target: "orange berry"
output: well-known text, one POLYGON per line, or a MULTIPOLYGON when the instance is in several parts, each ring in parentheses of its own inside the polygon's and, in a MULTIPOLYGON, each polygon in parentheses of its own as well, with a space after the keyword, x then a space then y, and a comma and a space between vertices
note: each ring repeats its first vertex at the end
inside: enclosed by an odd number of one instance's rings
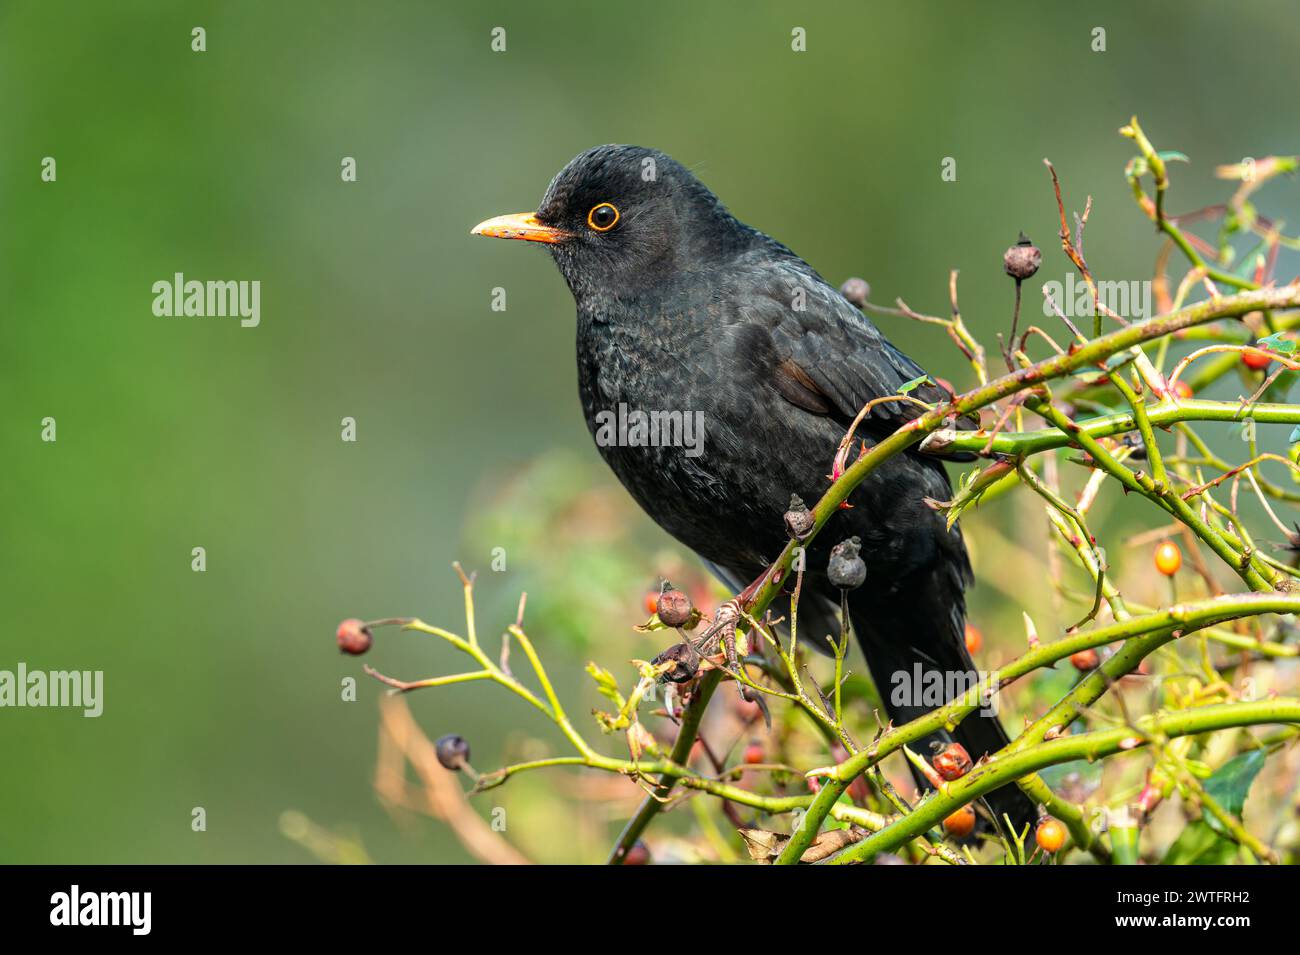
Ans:
POLYGON ((942 824, 945 832, 956 838, 963 838, 971 834, 974 830, 976 822, 976 813, 970 805, 966 805, 957 810, 945 819, 942 824))
POLYGON ((1181 552, 1177 545, 1171 541, 1164 541, 1156 548, 1154 557, 1155 565, 1160 573, 1171 577, 1177 573, 1182 564, 1182 557, 1181 552))
POLYGON ((751 765, 759 764, 765 761, 765 754, 764 749, 761 743, 755 741, 750 743, 744 751, 743 756, 744 763, 751 765))
POLYGON ((1091 648, 1077 652, 1070 657, 1070 661, 1075 668, 1083 672, 1087 672, 1096 668, 1100 662, 1098 653, 1096 649, 1091 648))
POLYGON ((644 607, 647 613, 653 615, 657 613, 659 595, 656 591, 645 594, 644 607))
POLYGON ((1176 397, 1180 399, 1189 399, 1193 397, 1194 393, 1192 388, 1185 380, 1179 379, 1173 384, 1173 391, 1176 397))
POLYGON ((1038 824, 1035 836, 1038 846, 1046 852, 1054 854, 1064 845, 1067 833, 1064 825, 1053 817, 1048 816, 1043 818, 1038 824))
POLYGON ((982 647, 983 639, 981 631, 970 623, 965 624, 965 642, 967 650, 972 655, 978 653, 982 647))

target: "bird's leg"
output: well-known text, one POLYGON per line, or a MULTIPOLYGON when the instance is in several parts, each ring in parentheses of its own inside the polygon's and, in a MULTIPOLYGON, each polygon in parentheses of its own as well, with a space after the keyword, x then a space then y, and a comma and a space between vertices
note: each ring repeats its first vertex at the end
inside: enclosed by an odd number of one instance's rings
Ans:
MULTIPOLYGON (((736 626, 761 588, 765 585, 773 571, 770 567, 733 598, 720 605, 712 623, 705 631, 693 648, 703 656, 707 656, 721 643, 728 671, 736 678, 741 672, 736 643, 736 626)), ((747 702, 756 702, 756 696, 738 677, 737 682, 741 696, 747 702)))
MULTIPOLYGON (((741 679, 741 672, 736 643, 736 627, 743 613, 743 605, 744 594, 720 605, 713 627, 721 642, 729 672, 736 678, 741 698, 747 702, 754 702, 754 695, 741 679)), ((752 585, 746 590, 757 590, 756 586, 752 585)))

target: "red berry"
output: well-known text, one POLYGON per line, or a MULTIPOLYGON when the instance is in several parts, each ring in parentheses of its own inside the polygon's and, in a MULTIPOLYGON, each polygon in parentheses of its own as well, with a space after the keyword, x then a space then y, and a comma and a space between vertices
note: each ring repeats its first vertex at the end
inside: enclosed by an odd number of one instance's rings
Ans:
POLYGON ((370 631, 360 619, 350 618, 341 622, 336 633, 336 639, 340 651, 353 655, 362 655, 372 646, 373 638, 370 631))
POLYGON ((965 624, 965 644, 968 652, 973 655, 979 652, 983 644, 983 637, 981 631, 970 623, 965 624))
POLYGON ((659 596, 657 592, 650 592, 645 595, 644 602, 644 607, 646 612, 652 615, 656 613, 659 596))
POLYGON ((744 749, 743 758, 744 763, 751 765, 760 764, 765 761, 765 752, 762 744, 754 740, 744 749))
POLYGON ((643 841, 638 840, 634 845, 627 850, 622 861, 624 865, 646 865, 650 864, 651 858, 648 848, 643 841))
POLYGON ((1045 852, 1054 854, 1064 845, 1067 833, 1064 825, 1053 817, 1048 816, 1043 818, 1038 824, 1035 836, 1037 843, 1045 852))
POLYGON ((1178 572, 1182 564, 1182 557, 1181 552, 1177 545, 1171 541, 1163 541, 1156 549, 1154 557, 1155 565, 1160 573, 1171 577, 1178 572))
POLYGON ((1273 357, 1264 352, 1256 350, 1242 352, 1242 362, 1249 368, 1253 370, 1261 370, 1268 367, 1273 360, 1273 357))
POLYGON ((959 839, 970 835, 974 830, 976 822, 976 813, 969 804, 960 808, 943 820, 943 828, 949 835, 959 839))
POLYGON ((939 776, 948 781, 959 779, 971 770, 972 764, 971 756, 961 744, 956 742, 945 744, 935 742, 932 764, 939 776))

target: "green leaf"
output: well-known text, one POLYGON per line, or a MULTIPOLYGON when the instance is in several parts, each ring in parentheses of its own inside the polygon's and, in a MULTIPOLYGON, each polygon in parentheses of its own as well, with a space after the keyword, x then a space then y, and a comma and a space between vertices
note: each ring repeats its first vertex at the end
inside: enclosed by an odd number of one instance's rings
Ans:
MULTIPOLYGON (((1265 762, 1264 750, 1253 750, 1235 757, 1219 768, 1204 784, 1207 794, 1214 798, 1226 811, 1239 818, 1242 814, 1249 789, 1265 762)), ((1226 836, 1226 830, 1218 819, 1207 813, 1203 819, 1215 832, 1226 836)))
POLYGON ((1297 425, 1292 431, 1288 439, 1288 444, 1295 444, 1296 442, 1300 442, 1300 425, 1297 425))
POLYGON ((1182 153, 1177 151, 1158 151, 1156 154, 1162 161, 1167 162, 1175 161, 1179 162, 1190 163, 1189 157, 1182 153))
POLYGON ((1239 847, 1232 841, 1221 837, 1202 820, 1198 820, 1185 828, 1163 858, 1161 865, 1187 865, 1191 864, 1212 865, 1230 864, 1236 861, 1239 847))
POLYGON ((898 395, 905 395, 924 383, 933 383, 928 375, 922 375, 903 384, 898 390, 898 395))
POLYGON ((621 709, 625 701, 618 689, 618 682, 611 672, 592 661, 587 664, 586 670, 596 683, 599 693, 621 709))
POLYGON ((1296 350, 1297 346, 1296 342, 1282 337, 1280 333, 1276 333, 1260 339, 1256 343, 1256 347, 1264 348, 1270 350, 1286 355, 1290 355, 1296 350))

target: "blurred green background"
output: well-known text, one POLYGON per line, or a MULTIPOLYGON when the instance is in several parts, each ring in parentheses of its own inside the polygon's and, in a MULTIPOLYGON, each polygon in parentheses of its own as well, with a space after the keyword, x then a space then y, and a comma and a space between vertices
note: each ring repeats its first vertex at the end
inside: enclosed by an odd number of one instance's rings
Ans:
MULTIPOLYGON (((469 238, 468 228, 489 215, 532 208, 559 166, 591 144, 622 141, 660 147, 696 170, 740 218, 781 238, 835 282, 857 273, 871 280, 874 300, 943 311, 948 268, 960 268, 965 319, 990 346, 1010 313, 1000 254, 1022 228, 1045 249, 1044 279, 1065 277, 1044 155, 1057 163, 1071 207, 1095 197, 1085 246, 1093 272, 1110 279, 1148 278, 1158 241, 1134 207, 1121 171, 1133 149, 1115 130, 1135 112, 1159 147, 1189 153, 1192 165, 1174 167, 1173 211, 1221 200, 1214 164, 1300 149, 1292 99, 1300 22, 1291 3, 893 4, 514 3, 0 2, 0 585, 4 598, 0 668, 103 669, 105 713, 0 709, 0 862, 293 862, 313 857, 278 830, 285 809, 359 840, 374 860, 410 862, 469 859, 439 824, 394 825, 371 791, 379 689, 332 646, 338 619, 412 613, 456 629, 463 625, 453 559, 481 571, 480 630, 494 642, 525 586, 541 609, 530 627, 566 692, 575 692, 588 654, 612 666, 651 648, 626 628, 645 618, 638 597, 672 561, 670 542, 627 506, 591 447, 576 401, 571 297, 541 251, 469 238), (192 278, 261 280, 261 327, 245 330, 232 318, 155 318, 150 285, 179 271, 192 278), (609 546, 597 535, 570 565, 571 542, 527 525, 555 487, 597 494, 625 536, 609 546), (569 595, 576 578, 617 627, 597 627, 569 595), (490 572, 491 547, 508 546, 507 572, 490 572), (340 701, 340 680, 358 676, 358 702, 340 701), (359 182, 340 181, 342 157, 357 158, 359 182), (341 417, 358 420, 357 443, 340 441, 341 417), (807 53, 790 51, 791 27, 807 29, 807 53), (39 440, 43 417, 57 418, 57 444, 39 440), (192 547, 207 548, 207 572, 191 572, 192 547), (57 159, 57 183, 39 180, 44 156, 57 159), (192 27, 207 29, 207 52, 190 51, 192 27), (957 159, 957 182, 940 181, 942 157, 957 159), (493 287, 508 289, 508 311, 490 310, 493 287), (495 26, 507 29, 507 53, 489 49, 495 26), (194 806, 206 808, 207 832, 190 831, 194 806), (1089 49, 1096 26, 1106 28, 1106 52, 1089 49), (522 467, 538 478, 501 486, 522 467)), ((549 739, 521 702, 481 683, 408 698, 430 735, 456 730, 472 738, 478 767, 491 769, 520 727, 549 739)), ((385 632, 368 660, 387 672, 418 678, 462 665, 430 640, 385 632)), ((885 332, 935 373, 967 384, 959 356, 930 328, 886 321, 885 332)), ((1019 618, 995 585, 971 598, 988 631, 1019 618)), ((1259 205, 1293 223, 1300 209, 1294 181, 1271 186, 1259 205)), ((573 858, 567 829, 528 847, 538 858, 573 858)))

